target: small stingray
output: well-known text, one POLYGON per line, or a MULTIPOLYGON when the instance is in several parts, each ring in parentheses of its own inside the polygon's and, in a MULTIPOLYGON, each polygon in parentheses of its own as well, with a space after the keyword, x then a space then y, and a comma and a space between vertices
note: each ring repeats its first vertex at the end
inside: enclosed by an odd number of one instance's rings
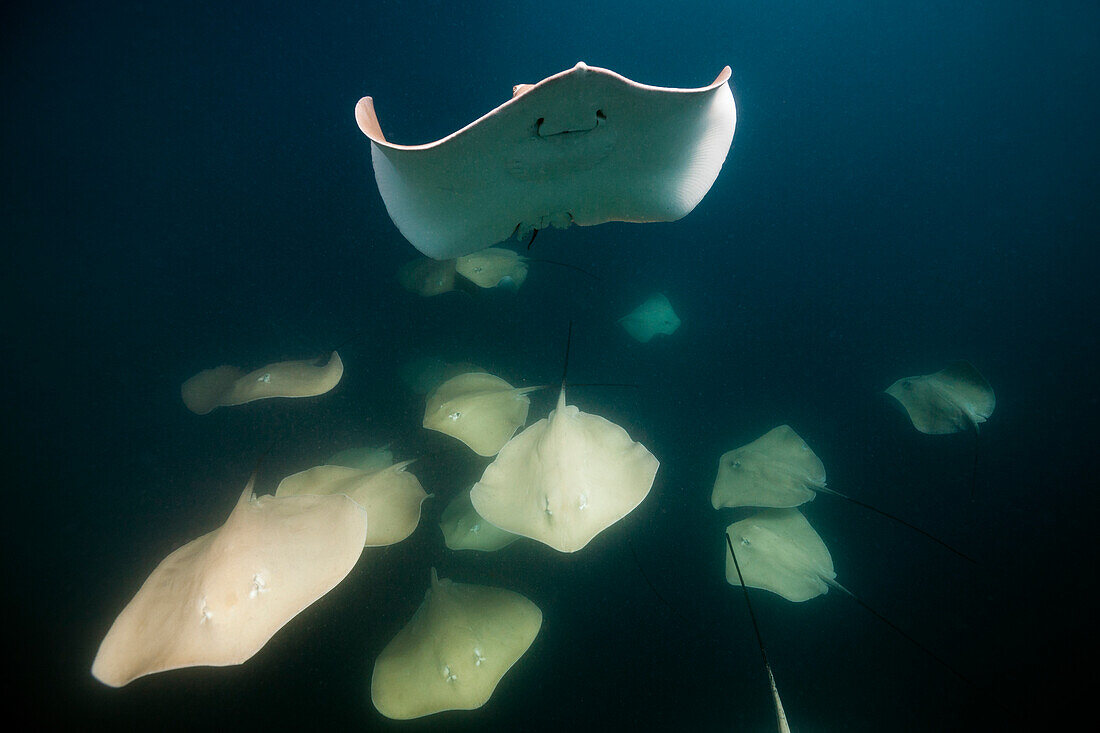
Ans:
POLYGON ((340 582, 348 574, 362 553, 368 520, 364 509, 345 496, 253 497, 254 475, 223 526, 173 551, 155 569, 115 621, 100 646, 91 673, 104 684, 120 687, 139 677, 157 672, 198 665, 221 666, 240 664, 256 654, 281 627, 340 582))
POLYGON ((288 476, 281 481, 276 492, 277 497, 291 496, 343 494, 365 509, 369 518, 369 524, 364 543, 368 547, 384 546, 402 541, 414 531, 419 522, 422 502, 428 497, 417 478, 405 470, 412 461, 403 461, 380 471, 368 472, 336 465, 319 466, 288 476))
POLYGON ((535 604, 520 594, 502 589, 457 583, 439 579, 434 568, 431 572, 431 585, 423 602, 410 621, 381 652, 376 661, 371 681, 371 701, 383 715, 392 719, 411 719, 447 710, 467 710, 479 708, 488 701, 500 680, 530 647, 541 628, 542 612, 535 604))
POLYGON ((899 379, 885 391, 903 406, 915 428, 924 434, 947 434, 960 432, 972 427, 977 432, 979 424, 985 422, 993 413, 996 401, 992 388, 984 378, 968 361, 957 361, 935 374, 899 379))
MULTIPOLYGON (((802 602, 828 592, 829 586, 838 587, 831 557, 823 541, 797 509, 767 509, 731 525, 726 530, 732 538, 737 554, 741 576, 745 585, 774 592, 791 601, 802 602)), ((732 557, 726 556, 726 580, 732 585, 739 585, 740 579, 732 557)))
POLYGON ((629 314, 618 320, 628 333, 639 342, 647 343, 656 335, 671 335, 680 327, 681 321, 673 310, 668 298, 662 294, 658 293, 651 296, 629 314))
POLYGON ((437 261, 426 257, 420 257, 406 263, 399 269, 397 277, 400 284, 407 290, 423 297, 430 297, 449 292, 455 288, 455 278, 456 270, 454 260, 437 261))
POLYGON ((713 488, 711 500, 715 509, 744 506, 786 508, 798 506, 814 499, 817 493, 828 494, 875 512, 923 535, 970 562, 976 562, 973 558, 918 527, 894 515, 827 487, 825 470, 822 462, 794 430, 787 425, 781 425, 746 445, 723 454, 713 488))
POLYGON ((325 461, 325 465, 342 466, 359 470, 368 473, 372 473, 389 467, 394 464, 393 453, 387 446, 367 446, 346 449, 335 454, 325 461))
POLYGON ((501 450, 471 491, 471 502, 480 515, 503 530, 534 539, 565 553, 583 548, 593 537, 635 509, 650 492, 660 462, 642 444, 633 441, 624 429, 601 417, 581 412, 577 407, 566 405, 563 386, 555 410, 511 439, 501 450))
POLYGON ((456 272, 474 283, 479 287, 487 289, 496 287, 504 282, 514 289, 518 289, 526 279, 528 271, 527 259, 509 249, 492 247, 459 257, 455 261, 456 272))
POLYGON ((571 269, 595 280, 601 279, 589 271, 571 264, 547 259, 533 259, 521 255, 509 249, 491 247, 456 259, 456 272, 482 289, 503 288, 515 291, 526 281, 530 261, 571 269))
POLYGON ((423 422, 423 427, 455 437, 483 457, 496 455, 526 421, 530 403, 527 394, 544 387, 514 388, 504 380, 490 374, 481 372, 458 375, 441 384, 428 397, 423 422))
POLYGON ((343 373, 343 362, 334 350, 325 364, 319 366, 316 359, 274 363, 245 374, 242 370, 232 366, 223 366, 203 371, 184 382, 181 388, 181 396, 188 409, 197 414, 206 414, 221 406, 238 405, 257 400, 278 397, 306 397, 324 394, 333 389, 339 382, 343 373))
POLYGON ((422 253, 436 259, 455 258, 549 226, 594 225, 612 221, 645 222, 672 221, 687 215, 709 191, 725 160, 733 138, 736 115, 727 66, 709 86, 694 89, 662 88, 635 83, 613 72, 581 63, 538 83, 516 85, 512 99, 462 129, 433 143, 409 146, 391 144, 382 133, 371 96, 362 98, 355 107, 357 125, 370 140, 377 184, 391 218, 405 237, 422 253))
POLYGON ((713 488, 711 500, 714 508, 747 506, 768 507, 793 507, 814 499, 817 491, 825 489, 826 476, 823 464, 805 442, 787 425, 780 425, 753 441, 722 455, 713 488))
POLYGON ((452 550, 473 550, 490 552, 504 548, 517 540, 519 536, 500 529, 486 520, 477 513, 470 500, 470 489, 466 489, 453 499, 444 510, 440 523, 447 547, 452 550))

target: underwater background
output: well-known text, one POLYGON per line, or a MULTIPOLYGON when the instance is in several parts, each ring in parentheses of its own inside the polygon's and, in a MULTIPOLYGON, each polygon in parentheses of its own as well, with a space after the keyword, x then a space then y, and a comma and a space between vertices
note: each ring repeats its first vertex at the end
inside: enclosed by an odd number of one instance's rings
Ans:
MULTIPOLYGON (((14 3, 2 10, 5 416, 4 622, 15 709, 85 727, 280 729, 308 725, 360 730, 774 730, 774 711, 741 591, 724 582, 724 526, 746 514, 708 504, 719 455, 787 422, 824 461, 830 487, 900 515, 981 559, 975 568, 907 529, 825 495, 803 509, 832 552, 839 581, 970 679, 971 687, 836 591, 798 605, 761 590, 750 593, 786 711, 794 731, 994 730, 1006 718, 1046 726, 1090 700, 1096 604, 1097 288, 1100 7, 1090 2, 411 2, 396 3, 14 3), (516 292, 451 293, 423 300, 399 287, 394 273, 417 254, 391 223, 374 182, 369 144, 352 117, 356 100, 371 94, 388 139, 412 145, 443 137, 510 98, 513 84, 535 82, 581 61, 653 86, 702 87, 728 63, 739 116, 732 148, 714 187, 690 215, 672 224, 608 224, 539 234, 527 282, 516 292), (262 454, 258 491, 344 447, 388 443, 434 495, 409 540, 366 553, 349 576, 239 667, 172 670, 112 690, 89 674, 95 651, 114 618, 165 554, 222 523, 262 454), (569 402, 620 424, 662 462, 652 493, 637 509, 574 555, 525 541, 493 554, 447 551, 437 524, 443 506, 478 477, 486 461, 419 427, 424 401, 402 383, 402 368, 420 358, 473 362, 518 385, 559 381, 569 321, 574 323, 569 379, 578 382, 627 382, 638 388, 572 389, 569 402), (421 603, 432 566, 445 578, 518 590, 544 610, 543 630, 484 707, 401 722, 384 719, 369 702, 373 660, 421 603), (182 406, 179 384, 204 368, 309 358, 338 346, 347 368, 340 386, 320 398, 262 401, 197 417, 182 406), (975 445, 973 435, 922 436, 881 392, 897 378, 936 371, 957 358, 971 361, 995 388, 997 407, 975 445), (638 344, 615 322, 652 292, 666 293, 684 323, 673 335, 638 344), (599 278, 536 261, 564 261, 599 278)), ((531 422, 553 407, 554 389, 532 394, 531 422)))

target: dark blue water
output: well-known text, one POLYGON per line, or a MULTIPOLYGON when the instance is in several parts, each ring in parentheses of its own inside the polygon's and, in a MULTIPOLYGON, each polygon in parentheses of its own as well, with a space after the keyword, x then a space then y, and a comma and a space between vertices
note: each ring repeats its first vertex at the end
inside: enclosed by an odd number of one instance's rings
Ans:
MULTIPOLYGON (((837 592, 797 605, 758 590, 752 595, 780 690, 795 731, 992 730, 1006 714, 1046 728, 1087 695, 1096 600, 1095 469, 1098 282, 1098 20, 1092 3, 849 3, 399 3, 165 7, 155 3, 25 5, 4 10, 2 177, 7 504, 3 528, 6 627, 19 707, 78 725, 265 730, 307 725, 337 729, 618 730, 774 730, 771 701, 741 593, 724 582, 722 528, 736 517, 708 506, 718 455, 787 421, 825 461, 830 486, 907 517, 982 559, 977 569, 882 518, 823 496, 804 510, 832 551, 839 580, 974 682, 969 686, 837 592), (582 61, 652 85, 703 86, 729 63, 739 119, 731 153, 712 191, 689 217, 671 224, 613 225, 541 233, 532 254, 586 268, 600 280, 536 262, 520 292, 419 299, 398 287, 393 273, 415 253, 390 222, 373 180, 368 147, 351 114, 356 100, 370 93, 389 139, 414 144, 444 136, 508 99, 513 84, 536 81, 582 61), (436 496, 411 539, 365 558, 349 577, 240 667, 171 671, 110 690, 90 677, 91 659, 114 617, 162 556, 222 522, 261 453, 274 444, 260 477, 261 491, 341 447, 392 440, 399 458, 429 455, 412 469, 436 496), (620 423, 662 461, 653 492, 636 511, 573 556, 522 543, 493 555, 452 554, 436 528, 445 501, 478 477, 483 462, 419 428, 422 400, 401 387, 399 367, 420 356, 473 361, 518 384, 558 380, 568 321, 575 321, 570 379, 639 383, 640 389, 574 390, 569 401, 620 423), (397 724, 376 713, 367 692, 374 658, 420 604, 432 565, 455 580, 508 587, 532 598, 546 614, 542 633, 483 708, 397 724), (204 367, 311 357, 339 343, 348 369, 340 386, 324 398, 260 402, 195 417, 180 404, 179 383, 204 367), (997 390, 998 409, 981 433, 974 501, 969 501, 973 437, 919 435, 880 392, 898 377, 931 372, 958 358, 971 360, 997 390), (638 345, 614 322, 654 290, 667 293, 684 323, 674 336, 638 345), (674 611, 655 598, 634 560, 635 555, 674 611)), ((550 392, 533 395, 532 420, 552 407, 550 392)))

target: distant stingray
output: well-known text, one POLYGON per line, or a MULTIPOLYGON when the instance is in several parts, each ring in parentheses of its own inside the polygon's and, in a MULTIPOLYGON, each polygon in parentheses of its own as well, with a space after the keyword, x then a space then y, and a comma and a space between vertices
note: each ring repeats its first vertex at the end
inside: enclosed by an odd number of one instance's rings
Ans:
POLYGON ((242 370, 232 366, 223 366, 203 371, 187 380, 181 387, 181 396, 188 409, 197 414, 206 414, 221 406, 238 405, 257 400, 278 397, 308 397, 327 393, 338 384, 343 374, 343 363, 338 353, 333 351, 325 363, 319 365, 317 359, 274 363, 245 374, 242 370))
POLYGON ((470 489, 466 489, 453 499, 444 510, 440 523, 447 547, 452 550, 473 550, 487 552, 499 550, 515 542, 519 536, 501 529, 487 521, 476 512, 470 500, 470 489))
POLYGON ((455 261, 456 273, 483 289, 502 288, 516 291, 526 280, 530 262, 535 262, 563 267, 582 274, 597 281, 601 278, 586 270, 573 264, 546 259, 532 259, 505 248, 492 247, 459 257, 455 261))
POLYGON ((971 428, 975 430, 992 415, 996 402, 994 393, 988 382, 968 361, 956 361, 940 371, 933 374, 899 379, 885 391, 904 407, 913 425, 918 431, 928 434, 946 434, 958 432, 971 428))
POLYGON ((511 288, 518 289, 526 279, 528 271, 527 259, 509 249, 492 247, 459 257, 455 261, 456 272, 474 283, 481 288, 494 288, 506 282, 511 288))
POLYGON ((681 321, 674 311, 668 299, 665 295, 658 293, 653 295, 627 315, 618 320, 631 336, 640 342, 647 343, 656 335, 671 335, 680 327, 681 321))

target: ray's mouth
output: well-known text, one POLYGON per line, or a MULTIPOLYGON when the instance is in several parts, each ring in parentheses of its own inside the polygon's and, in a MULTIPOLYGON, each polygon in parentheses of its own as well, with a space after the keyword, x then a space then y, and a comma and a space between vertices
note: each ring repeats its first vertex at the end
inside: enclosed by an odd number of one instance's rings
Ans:
POLYGON ((595 129, 604 121, 606 121, 606 116, 603 111, 598 109, 595 113, 593 124, 589 127, 573 129, 567 129, 556 132, 552 132, 544 133, 542 129, 546 119, 543 117, 538 118, 535 123, 535 131, 538 136, 542 138, 548 138, 579 134, 589 132, 595 129))

